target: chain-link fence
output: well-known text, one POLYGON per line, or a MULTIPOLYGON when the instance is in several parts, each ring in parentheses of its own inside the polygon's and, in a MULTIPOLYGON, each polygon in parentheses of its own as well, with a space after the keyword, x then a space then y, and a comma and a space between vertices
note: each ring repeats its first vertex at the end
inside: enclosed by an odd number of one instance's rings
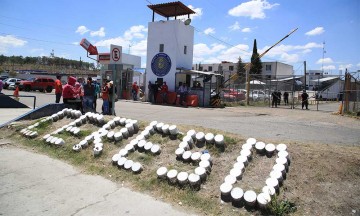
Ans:
MULTIPOLYGON (((323 111, 336 112, 343 107, 344 111, 355 112, 359 112, 360 82, 352 76, 351 80, 347 86, 345 86, 345 76, 343 75, 318 77, 306 80, 304 76, 279 76, 275 79, 268 78, 256 79, 250 76, 249 93, 249 105, 256 106, 278 107, 296 109, 306 109, 306 104, 308 104, 308 108, 312 110, 319 110, 323 111), (306 99, 302 98, 302 94, 305 89, 308 96, 306 99)), ((227 104, 234 104, 247 105, 247 84, 238 80, 231 80, 223 86, 220 96, 222 101, 227 104)))

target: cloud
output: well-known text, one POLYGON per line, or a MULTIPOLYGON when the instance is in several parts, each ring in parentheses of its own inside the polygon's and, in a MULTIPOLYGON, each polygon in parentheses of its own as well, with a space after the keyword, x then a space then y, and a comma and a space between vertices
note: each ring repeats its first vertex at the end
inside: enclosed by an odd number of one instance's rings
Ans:
POLYGON ((138 26, 134 26, 130 27, 130 29, 125 31, 124 36, 125 39, 127 40, 131 40, 135 38, 136 38, 140 39, 145 38, 145 34, 148 30, 145 26, 141 25, 136 25, 138 26))
POLYGON ((319 59, 316 63, 317 64, 329 64, 333 63, 333 60, 330 58, 326 58, 322 59, 323 58, 319 59))
POLYGON ((231 31, 240 30, 240 26, 237 20, 234 24, 228 27, 231 31))
POLYGON ((242 32, 246 33, 251 32, 251 29, 249 28, 245 28, 241 30, 242 32))
MULTIPOLYGON (((193 20, 198 18, 202 18, 201 17, 203 13, 202 8, 195 8, 194 6, 190 5, 187 6, 195 12, 195 14, 190 14, 190 18, 193 20)), ((185 20, 188 19, 188 15, 184 15, 182 16, 177 16, 177 19, 181 20, 185 20)))
POLYGON ((96 36, 100 37, 104 37, 105 35, 105 29, 106 28, 102 27, 97 31, 91 31, 90 34, 92 37, 96 36))
POLYGON ((355 66, 360 67, 360 62, 355 66))
POLYGON ((191 19, 195 19, 196 17, 200 18, 202 16, 203 12, 202 13, 202 8, 195 8, 194 6, 190 5, 187 6, 195 12, 197 13, 195 14, 191 14, 190 17, 191 19))
POLYGON ((76 31, 76 33, 78 33, 82 35, 90 31, 90 30, 86 28, 88 27, 83 26, 79 26, 76 31))
POLYGON ((204 34, 208 35, 211 34, 215 34, 215 29, 213 28, 208 28, 204 30, 204 34))
POLYGON ((347 68, 348 70, 353 67, 353 65, 351 64, 347 64, 345 65, 339 65, 339 70, 341 70, 345 71, 347 68))
POLYGON ((7 36, 0 36, 0 53, 7 53, 9 48, 14 47, 21 47, 27 44, 27 41, 19 39, 14 36, 10 35, 5 35, 7 36))
MULTIPOLYGON (((333 65, 326 65, 328 66, 324 66, 323 69, 324 70, 334 70, 337 68, 333 65)), ((320 69, 321 69, 321 68, 320 67, 320 69)))
POLYGON ((265 10, 268 10, 274 7, 279 5, 278 3, 272 4, 271 4, 265 0, 252 0, 247 2, 246 2, 239 5, 229 10, 228 13, 229 15, 238 17, 240 16, 249 17, 252 19, 263 19, 266 17, 265 12, 265 10))
POLYGON ((319 35, 325 32, 324 28, 322 27, 317 27, 305 33, 305 35, 310 36, 311 36, 319 35))
POLYGON ((293 54, 283 53, 280 55, 280 59, 282 62, 289 63, 294 63, 299 62, 299 58, 300 59, 298 54, 293 54))

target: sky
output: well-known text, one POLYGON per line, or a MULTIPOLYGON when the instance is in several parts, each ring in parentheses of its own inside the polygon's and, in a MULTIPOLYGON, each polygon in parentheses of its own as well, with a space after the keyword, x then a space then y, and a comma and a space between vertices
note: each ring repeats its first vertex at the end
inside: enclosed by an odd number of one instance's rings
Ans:
MULTIPOLYGON (((360 70, 360 0, 313 0, 309 1, 299 0, 183 0, 182 2, 197 13, 191 16, 191 25, 195 28, 194 39, 194 51, 193 64, 219 63, 223 61, 236 62, 240 56, 243 62, 249 62, 252 52, 254 40, 256 38, 259 55, 297 27, 295 32, 266 54, 261 60, 265 62, 277 61, 292 65, 296 74, 303 74, 305 60, 308 70, 322 70, 331 75, 337 75, 347 69, 352 72, 360 70)), ((141 56, 142 62, 142 67, 146 67, 147 27, 152 18, 152 12, 146 5, 168 2, 157 0, 103 0, 99 1, 67 0, 50 1, 40 0, 0 0, 0 54, 8 56, 16 55, 29 56, 50 56, 51 51, 58 57, 95 63, 95 61, 87 57, 86 52, 79 44, 82 38, 85 38, 98 48, 99 52, 109 52, 111 44, 123 46, 123 52, 141 56)), ((159 15, 155 15, 155 21, 167 19, 159 15)))

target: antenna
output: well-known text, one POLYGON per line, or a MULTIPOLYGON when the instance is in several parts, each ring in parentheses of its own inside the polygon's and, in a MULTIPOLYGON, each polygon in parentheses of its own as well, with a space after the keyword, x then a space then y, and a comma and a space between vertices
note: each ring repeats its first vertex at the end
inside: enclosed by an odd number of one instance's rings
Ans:
POLYGON ((130 50, 132 46, 133 45, 129 44, 128 54, 130 54, 130 50))
POLYGON ((322 55, 323 53, 322 60, 322 77, 324 74, 324 54, 326 53, 325 48, 325 41, 323 41, 323 51, 322 55))

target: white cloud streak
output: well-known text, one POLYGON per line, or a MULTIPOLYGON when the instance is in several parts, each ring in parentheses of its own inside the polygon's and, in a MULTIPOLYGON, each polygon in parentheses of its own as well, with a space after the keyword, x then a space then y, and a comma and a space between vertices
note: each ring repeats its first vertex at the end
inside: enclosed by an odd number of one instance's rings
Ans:
POLYGON ((317 27, 305 33, 305 35, 310 36, 311 36, 319 35, 325 32, 324 28, 322 27, 317 27))
POLYGON ((86 26, 79 26, 76 31, 76 33, 80 33, 78 34, 82 35, 90 31, 86 26))
POLYGON ((240 26, 238 21, 237 21, 232 25, 228 27, 228 28, 232 31, 240 30, 240 26))
POLYGON ((322 59, 323 58, 319 59, 316 63, 317 64, 329 64, 333 63, 333 60, 330 58, 326 58, 322 59))
POLYGON ((5 35, 7 36, 0 36, 0 53, 6 54, 7 52, 8 54, 8 49, 14 47, 21 47, 27 44, 28 42, 24 40, 14 37, 16 36, 9 35, 5 35))
POLYGON ((245 17, 249 17, 252 19, 262 19, 266 18, 265 10, 268 10, 279 5, 278 3, 272 4, 271 4, 265 0, 250 0, 252 1, 245 2, 229 10, 228 13, 229 15, 237 17, 241 16, 245 17))
POLYGON ((106 28, 102 27, 97 31, 91 31, 90 34, 92 37, 98 36, 99 37, 105 37, 105 29, 106 28))
POLYGON ((204 34, 208 35, 211 34, 215 34, 215 29, 213 28, 208 28, 204 30, 204 34))

